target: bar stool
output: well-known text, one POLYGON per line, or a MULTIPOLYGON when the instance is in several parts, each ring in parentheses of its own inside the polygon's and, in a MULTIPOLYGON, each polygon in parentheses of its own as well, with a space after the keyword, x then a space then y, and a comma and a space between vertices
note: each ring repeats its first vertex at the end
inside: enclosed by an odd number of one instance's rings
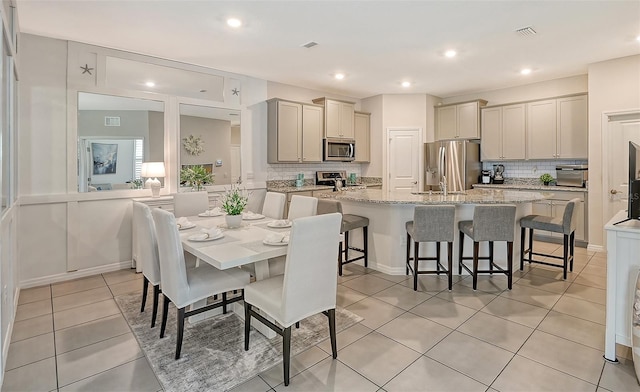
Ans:
POLYGON ((339 275, 342 276, 342 266, 349 263, 360 260, 364 260, 364 266, 368 267, 368 231, 369 219, 365 217, 357 215, 343 213, 341 204, 339 201, 331 199, 318 199, 317 215, 338 212, 342 214, 342 218, 341 231, 344 235, 344 248, 341 241, 339 245, 339 257, 338 261, 339 275), (363 248, 359 248, 349 245, 349 231, 359 228, 363 228, 363 248), (348 259, 348 250, 358 251, 360 255, 356 257, 348 259))
POLYGON ((414 287, 414 291, 417 291, 417 280, 419 274, 435 274, 440 275, 441 272, 448 274, 448 289, 452 290, 452 275, 453 243, 455 236, 454 230, 455 214, 455 207, 452 205, 435 206, 416 206, 414 210, 414 217, 413 221, 406 222, 407 239, 406 256, 406 275, 411 270, 413 275, 414 287), (436 242, 436 257, 419 257, 419 246, 420 242, 436 242), (441 242, 447 242, 448 250, 448 268, 445 268, 440 262, 440 248, 441 242), (419 270, 419 260, 425 260, 436 261, 436 270, 419 270), (411 239, 413 239, 414 247, 414 256, 410 258, 411 239), (413 260, 413 266, 410 264, 413 260))
POLYGON ((563 279, 566 280, 567 276, 567 267, 573 272, 574 249, 575 245, 576 213, 576 205, 581 202, 579 198, 574 198, 567 203, 562 218, 554 218, 549 216, 537 215, 528 215, 520 219, 521 235, 520 266, 520 270, 523 270, 524 261, 563 268, 563 279), (554 232, 563 234, 563 257, 550 254, 540 253, 533 252, 533 239, 534 229, 554 232), (534 255, 563 260, 562 265, 535 260, 533 258, 534 255), (529 229, 529 249, 524 249, 526 229, 529 229), (524 258, 528 252, 528 259, 524 258))
POLYGON ((477 279, 478 273, 487 273, 492 274, 495 272, 504 273, 508 279, 508 289, 512 289, 512 276, 513 248, 515 217, 516 207, 513 205, 479 205, 474 208, 474 215, 472 221, 459 221, 460 242, 459 249, 459 274, 461 274, 463 268, 473 276, 473 290, 477 289, 477 279), (494 241, 507 241, 507 263, 506 270, 494 263, 494 241), (464 238, 465 234, 473 240, 474 245, 472 257, 463 257, 464 238), (488 241, 489 245, 489 257, 479 257, 479 242, 488 241), (478 260, 489 260, 489 270, 478 270, 478 260), (463 260, 473 260, 473 268, 469 269, 463 262, 463 260))

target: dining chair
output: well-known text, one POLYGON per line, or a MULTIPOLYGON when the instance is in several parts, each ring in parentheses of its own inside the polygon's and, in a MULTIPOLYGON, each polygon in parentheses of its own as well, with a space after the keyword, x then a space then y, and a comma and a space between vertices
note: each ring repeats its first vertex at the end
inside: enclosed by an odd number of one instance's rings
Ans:
POLYGON ((293 220, 302 217, 306 217, 316 215, 317 209, 318 199, 314 197, 305 196, 293 195, 290 202, 289 206, 288 215, 288 220, 293 220))
POLYGON ((208 192, 204 191, 198 192, 188 192, 176 193, 174 196, 174 215, 177 217, 194 216, 209 209, 209 203, 208 192))
POLYGON ((245 313, 245 351, 249 351, 249 341, 251 320, 252 316, 283 337, 284 386, 289 385, 291 331, 291 326, 310 316, 321 313, 328 317, 333 359, 337 358, 335 315, 337 288, 337 265, 335 261, 340 236, 341 214, 331 213, 322 215, 300 218, 293 221, 286 259, 285 274, 257 281, 246 286, 244 299, 245 313), (268 320, 265 315, 272 318, 275 322, 268 320), (260 310, 259 314, 254 307, 260 310))
POLYGON ((151 213, 151 209, 146 204, 138 202, 133 202, 133 228, 136 233, 136 252, 137 262, 141 263, 143 278, 143 287, 141 308, 140 312, 144 312, 148 291, 149 282, 153 287, 153 306, 151 328, 155 326, 157 314, 161 280, 160 275, 157 240, 155 230, 155 225, 151 213))
POLYGON ((264 203, 262 209, 262 215, 271 218, 278 220, 283 219, 284 212, 286 201, 286 196, 284 193, 272 192, 267 192, 265 196, 264 203))
POLYGON ((162 290, 164 301, 160 338, 164 337, 167 321, 169 301, 177 307, 177 333, 175 359, 179 359, 182 345, 185 318, 219 307, 223 307, 223 313, 226 313, 228 304, 242 300, 242 295, 231 299, 227 299, 227 292, 242 289, 249 283, 249 274, 236 267, 223 271, 202 262, 198 268, 190 269, 185 268, 183 250, 174 215, 158 208, 151 211, 156 226, 162 290), (187 306, 220 293, 223 299, 218 302, 199 308, 186 311, 187 306))

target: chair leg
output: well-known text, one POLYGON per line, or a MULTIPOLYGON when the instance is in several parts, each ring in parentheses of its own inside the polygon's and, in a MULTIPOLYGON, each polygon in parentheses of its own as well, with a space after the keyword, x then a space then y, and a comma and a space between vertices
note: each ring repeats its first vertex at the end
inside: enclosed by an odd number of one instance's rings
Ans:
POLYGON ((489 241, 489 268, 491 277, 493 275, 494 263, 494 243, 493 241, 489 241))
POLYGON ((332 356, 335 360, 337 357, 337 351, 336 334, 335 313, 335 309, 329 309, 328 312, 328 316, 330 335, 332 351, 332 356))
POLYGON ((507 257, 507 261, 508 265, 507 266, 508 288, 510 290, 512 289, 513 273, 513 242, 507 242, 507 250, 508 254, 507 257))
POLYGON ((464 240, 464 234, 461 230, 459 233, 459 258, 458 263, 459 275, 463 274, 462 273, 462 263, 464 240))
POLYGON ((223 314, 226 314, 227 312, 227 293, 225 292, 223 293, 222 294, 223 310, 223 314))
POLYGON ((419 247, 419 242, 415 241, 417 242, 414 242, 414 268, 413 275, 414 291, 417 291, 418 271, 418 267, 419 247))
POLYGON ((167 296, 163 294, 164 299, 163 304, 163 312, 161 325, 160 338, 163 338, 166 328, 167 319, 168 313, 168 309, 170 301, 168 297, 167 296))
POLYGON ((156 320, 158 308, 159 296, 160 290, 160 286, 156 284, 153 288, 153 306, 152 317, 151 328, 155 327, 156 320))
POLYGON ((453 254, 453 242, 448 242, 448 289, 452 291, 452 276, 453 270, 452 272, 453 254))
POLYGON ((565 234, 564 236, 563 234, 563 279, 566 280, 567 278, 568 261, 569 241, 569 235, 565 234))
POLYGON ((339 251, 338 260, 339 276, 342 276, 343 274, 343 253, 342 242, 339 242, 339 251))
POLYGON ((350 232, 346 231, 344 233, 345 242, 344 253, 344 257, 345 261, 348 261, 349 259, 349 255, 348 257, 349 251, 349 233, 350 232))
POLYGON ((184 307, 177 310, 177 328, 176 347, 175 360, 179 359, 180 357, 181 350, 183 337, 184 327, 185 311, 184 307))
POLYGON ((290 353, 291 331, 291 327, 283 329, 283 358, 284 382, 285 386, 289 386, 290 364, 290 353))
POLYGON ((530 228, 529 231, 529 258, 528 256, 529 261, 529 265, 531 264, 531 260, 533 257, 533 243, 534 233, 534 229, 530 228))
POLYGON ((245 347, 245 351, 249 351, 249 337, 250 333, 251 315, 251 311, 252 305, 248 303, 245 300, 244 304, 245 316, 245 334, 244 339, 245 347))
POLYGON ((363 236, 364 254, 364 266, 368 268, 368 226, 364 226, 363 229, 363 236))
POLYGON ((440 258, 441 254, 440 249, 440 242, 436 242, 436 267, 437 275, 440 275, 440 258))
POLYGON ((473 290, 477 290, 478 270, 478 260, 479 246, 479 242, 474 241, 473 248, 473 290))
POLYGON ((574 251, 575 249, 575 231, 571 233, 570 242, 570 271, 573 271, 574 251))
POLYGON ((523 226, 521 229, 520 248, 520 270, 523 271, 524 263, 524 255, 525 247, 524 249, 525 243, 526 230, 523 226))
POLYGON ((406 264, 405 266, 406 272, 407 277, 409 273, 410 253, 411 237, 408 232, 407 234, 406 251, 406 264))
POLYGON ((148 289, 148 282, 149 282, 146 276, 143 275, 143 283, 142 302, 140 312, 144 312, 146 301, 148 289))

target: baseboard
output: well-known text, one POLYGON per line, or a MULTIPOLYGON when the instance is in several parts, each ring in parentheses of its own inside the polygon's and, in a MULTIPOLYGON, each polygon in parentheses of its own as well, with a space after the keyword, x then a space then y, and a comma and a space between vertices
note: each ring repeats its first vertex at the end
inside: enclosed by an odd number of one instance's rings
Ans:
POLYGON ((41 286, 43 285, 57 283, 65 281, 103 273, 110 272, 122 269, 131 269, 132 263, 131 261, 124 261, 101 266, 89 268, 71 272, 69 272, 30 279, 18 282, 20 289, 41 286))
POLYGON ((2 360, 2 370, 1 368, 2 373, 0 376, 0 385, 2 385, 4 372, 8 355, 9 346, 11 341, 12 332, 15 320, 15 316, 17 312, 17 308, 19 301, 19 297, 20 289, 16 288, 14 295, 14 305, 11 322, 8 325, 7 332, 5 336, 3 341, 2 360))
POLYGON ((587 248, 587 250, 597 252, 602 252, 602 253, 606 252, 606 249, 604 247, 604 246, 599 245, 595 245, 589 244, 587 248))

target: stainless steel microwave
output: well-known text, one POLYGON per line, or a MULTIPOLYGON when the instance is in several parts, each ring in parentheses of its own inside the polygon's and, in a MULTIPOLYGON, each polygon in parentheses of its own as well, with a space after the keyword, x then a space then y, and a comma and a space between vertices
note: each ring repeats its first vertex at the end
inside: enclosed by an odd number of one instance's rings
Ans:
POLYGON ((324 161, 353 161, 355 158, 355 140, 351 139, 334 139, 328 138, 324 140, 324 161))

